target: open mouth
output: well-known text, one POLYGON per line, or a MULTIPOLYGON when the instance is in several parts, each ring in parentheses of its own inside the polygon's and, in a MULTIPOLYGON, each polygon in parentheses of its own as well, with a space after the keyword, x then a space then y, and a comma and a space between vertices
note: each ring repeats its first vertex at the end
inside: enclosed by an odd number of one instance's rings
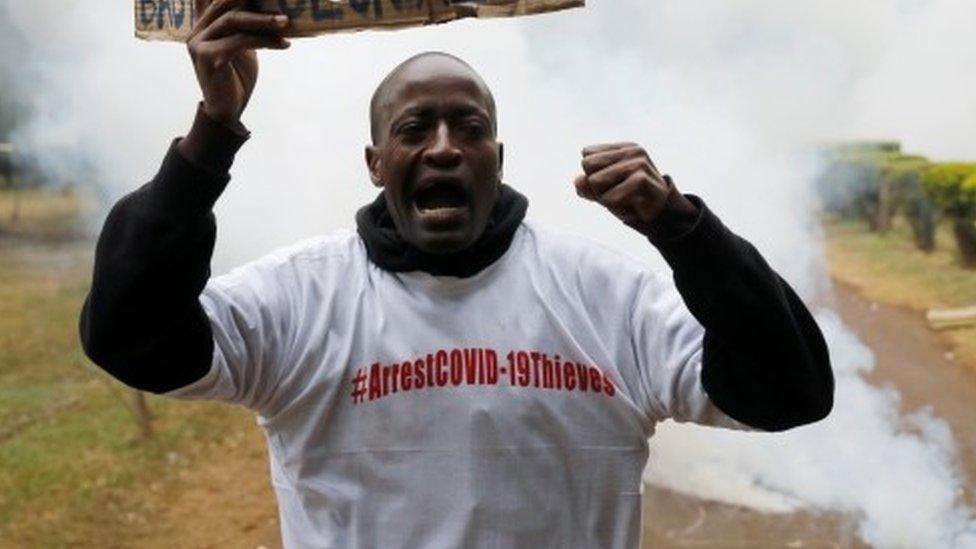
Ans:
POLYGON ((414 197, 415 208, 422 217, 432 220, 451 220, 463 214, 467 211, 469 200, 467 194, 460 185, 446 182, 438 182, 417 192, 414 197))

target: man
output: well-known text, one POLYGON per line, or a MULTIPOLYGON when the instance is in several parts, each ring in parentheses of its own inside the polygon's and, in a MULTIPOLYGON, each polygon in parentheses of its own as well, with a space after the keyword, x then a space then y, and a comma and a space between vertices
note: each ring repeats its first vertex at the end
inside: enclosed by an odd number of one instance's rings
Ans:
POLYGON ((357 232, 306 241, 207 282, 216 226, 210 209, 227 184, 234 153, 248 137, 239 120, 257 79, 255 48, 285 48, 286 18, 242 12, 243 0, 202 5, 189 48, 204 97, 191 132, 173 145, 155 178, 112 208, 99 241, 92 289, 81 316, 81 338, 90 358, 129 386, 181 398, 206 398, 241 404, 255 411, 267 437, 286 547, 636 547, 640 539, 640 479, 654 425, 668 418, 739 429, 782 430, 824 418, 832 406, 833 380, 822 335, 803 303, 750 245, 727 230, 698 197, 681 195, 637 144, 612 144, 585 148, 576 192, 603 205, 657 247, 674 270, 674 282, 597 245, 564 237, 523 221, 528 200, 501 182, 504 148, 496 139, 495 102, 486 84, 467 64, 446 54, 428 53, 404 61, 380 84, 371 104, 373 143, 365 149, 370 179, 384 191, 357 214, 357 232))

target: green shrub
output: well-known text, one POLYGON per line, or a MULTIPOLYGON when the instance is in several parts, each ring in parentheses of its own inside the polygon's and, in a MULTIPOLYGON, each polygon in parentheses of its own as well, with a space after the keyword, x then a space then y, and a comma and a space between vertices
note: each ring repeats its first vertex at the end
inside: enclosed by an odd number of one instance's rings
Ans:
POLYGON ((901 149, 900 143, 896 141, 856 141, 850 142, 836 143, 825 147, 826 154, 865 154, 888 153, 900 153, 901 149))
POLYGON ((959 218, 971 218, 976 216, 976 163, 940 163, 932 166, 925 171, 922 176, 922 183, 925 190, 940 209, 951 216, 959 218))
POLYGON ((960 202, 966 205, 971 212, 976 206, 976 165, 974 165, 974 170, 960 183, 960 202))
POLYGON ((923 175, 923 185, 936 204, 951 219, 952 227, 963 266, 976 269, 976 163, 944 163, 931 166, 923 175))
POLYGON ((924 203, 927 199, 921 185, 921 173, 927 169, 930 163, 925 157, 900 153, 900 145, 894 142, 855 142, 837 145, 825 150, 823 155, 827 165, 818 182, 818 188, 826 210, 844 217, 864 219, 873 230, 886 231, 891 225, 891 221, 896 212, 900 210, 912 217, 929 210, 924 203))
POLYGON ((883 163, 881 169, 881 195, 878 225, 885 229, 891 226, 891 220, 896 213, 902 213, 907 219, 912 229, 916 247, 926 253, 935 250, 935 207, 922 185, 922 176, 931 165, 931 161, 919 156, 904 155, 899 157, 888 158, 883 163))
POLYGON ((906 199, 910 199, 925 194, 921 184, 922 175, 932 164, 928 159, 919 156, 901 155, 901 156, 884 159, 881 164, 880 169, 882 180, 890 185, 896 196, 906 199))

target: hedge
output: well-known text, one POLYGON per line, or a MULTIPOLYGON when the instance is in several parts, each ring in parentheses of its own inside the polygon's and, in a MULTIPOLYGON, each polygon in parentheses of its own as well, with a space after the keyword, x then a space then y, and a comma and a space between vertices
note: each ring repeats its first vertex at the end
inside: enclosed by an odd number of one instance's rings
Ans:
POLYGON ((902 153, 898 144, 894 142, 868 142, 835 145, 827 148, 824 155, 827 167, 821 175, 818 184, 825 209, 843 217, 864 219, 872 230, 885 231, 890 228, 893 216, 899 211, 903 212, 911 222, 918 247, 928 251, 934 248, 934 210, 921 184, 921 176, 932 164, 923 156, 902 153))

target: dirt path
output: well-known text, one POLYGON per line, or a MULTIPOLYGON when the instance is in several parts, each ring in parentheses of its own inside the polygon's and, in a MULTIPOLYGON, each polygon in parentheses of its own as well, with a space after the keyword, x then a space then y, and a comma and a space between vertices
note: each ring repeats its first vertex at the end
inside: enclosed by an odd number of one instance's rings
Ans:
POLYGON ((901 394, 901 408, 903 412, 913 411, 925 406, 931 406, 934 415, 947 421, 952 429, 963 470, 967 478, 964 496, 969 506, 976 506, 976 364, 963 364, 956 357, 946 335, 929 330, 922 313, 912 309, 871 302, 865 299, 852 287, 836 281, 836 310, 875 354, 877 366, 868 378, 875 385, 893 384, 901 394))
MULTIPOLYGON (((963 471, 968 480, 964 489, 964 498, 971 507, 976 501, 976 368, 959 362, 952 353, 948 338, 929 329, 921 313, 907 308, 891 306, 866 300, 850 285, 835 281, 835 298, 833 306, 844 320, 875 353, 877 366, 868 379, 875 385, 894 385, 902 395, 901 410, 909 412, 931 405, 934 414, 949 423, 955 436, 963 471)), ((664 548, 679 547, 857 547, 864 546, 856 537, 856 523, 849 517, 815 515, 802 513, 788 516, 766 515, 731 506, 706 502, 647 486, 645 497, 644 547, 664 548)))
MULTIPOLYGON (((877 385, 894 384, 902 394, 902 408, 907 412, 929 404, 937 416, 946 419, 953 429, 967 478, 966 499, 973 505, 976 467, 976 370, 954 361, 945 338, 930 331, 918 311, 867 302, 850 286, 837 282, 835 307, 841 316, 875 352, 878 366, 869 378, 877 385)), ((199 466, 189 467, 168 500, 163 518, 153 530, 151 547, 232 547, 277 549, 280 545, 274 500, 269 484, 264 440, 253 423, 215 447, 199 466)), ((856 524, 852 517, 806 513, 787 515, 766 515, 738 507, 707 502, 647 485, 645 493, 644 548, 697 547, 819 547, 856 548, 866 546, 856 538, 856 524)))

